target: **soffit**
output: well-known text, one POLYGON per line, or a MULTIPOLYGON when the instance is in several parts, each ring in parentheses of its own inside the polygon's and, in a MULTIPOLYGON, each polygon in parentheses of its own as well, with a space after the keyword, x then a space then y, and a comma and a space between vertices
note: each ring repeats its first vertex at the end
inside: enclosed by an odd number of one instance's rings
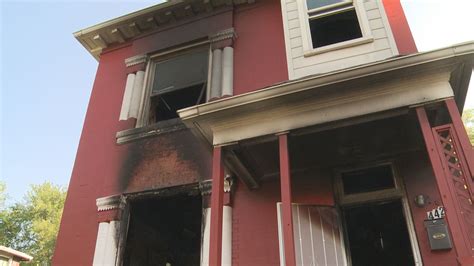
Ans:
MULTIPOLYGON (((474 41, 446 48, 392 59, 317 76, 311 76, 279 84, 257 91, 231 97, 183 109, 178 111, 183 122, 199 136, 204 138, 209 144, 221 145, 299 128, 401 107, 425 103, 461 94, 464 88, 450 87, 454 84, 451 72, 461 65, 467 65, 472 68, 474 53, 474 41)), ((470 76, 460 75, 455 79, 468 80, 470 76)), ((464 98, 458 101, 464 102, 464 98)))
POLYGON ((208 13, 223 7, 255 2, 255 0, 172 0, 156 5, 113 19, 81 30, 74 33, 75 38, 98 60, 103 49, 126 42, 172 24, 204 13, 208 13))

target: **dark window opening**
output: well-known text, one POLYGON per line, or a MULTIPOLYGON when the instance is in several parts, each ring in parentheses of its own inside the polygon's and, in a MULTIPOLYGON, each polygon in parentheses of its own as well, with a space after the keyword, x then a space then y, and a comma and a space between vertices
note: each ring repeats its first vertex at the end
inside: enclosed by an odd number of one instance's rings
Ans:
POLYGON ((177 110, 206 102, 206 87, 208 75, 208 66, 209 50, 201 50, 181 54, 155 63, 154 68, 153 82, 151 90, 149 123, 153 123, 178 118, 177 110))
POLYGON ((386 189, 395 188, 394 177, 393 179, 392 169, 390 165, 382 165, 384 166, 379 166, 355 171, 343 173, 341 177, 343 185, 344 194, 347 195, 351 194, 371 192, 379 190, 386 189))
POLYGON ((178 118, 177 110, 196 105, 204 103, 206 98, 206 83, 203 83, 184 88, 179 90, 166 93, 154 96, 151 97, 151 106, 150 121, 151 123, 156 122, 163 121, 171 119, 178 118))
POLYGON ((201 196, 192 196, 184 195, 171 197, 140 200, 131 203, 129 226, 123 260, 123 265, 167 265, 167 263, 173 266, 180 265, 200 265, 200 259, 201 230, 202 208, 201 196))
POLYGON ((409 235, 400 200, 395 201, 373 203, 352 207, 348 207, 343 209, 346 225, 352 263, 353 266, 377 266, 381 265, 390 266, 403 266, 414 265, 414 259, 410 243, 409 235))
POLYGON ((353 9, 347 11, 320 17, 309 20, 313 48, 317 48, 329 45, 362 37, 362 34, 357 17, 356 11, 353 9))

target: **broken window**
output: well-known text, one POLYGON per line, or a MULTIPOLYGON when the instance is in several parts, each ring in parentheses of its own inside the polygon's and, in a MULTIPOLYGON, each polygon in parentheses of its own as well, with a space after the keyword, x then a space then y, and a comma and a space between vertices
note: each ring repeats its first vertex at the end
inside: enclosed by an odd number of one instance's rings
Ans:
POLYGON ((343 173, 341 175, 343 186, 343 190, 345 195, 360 193, 371 192, 379 190, 386 189, 395 188, 395 185, 392 172, 390 165, 384 165, 380 166, 364 169, 343 173))
POLYGON ((307 0, 306 2, 307 6, 311 39, 313 48, 317 48, 350 40, 360 38, 362 37, 362 33, 355 8, 351 0, 307 0))
POLYGON ((195 196, 183 195, 178 196, 160 197, 138 200, 131 202, 130 209, 130 217, 129 226, 123 260, 123 265, 193 265, 199 265, 200 261, 201 233, 202 205, 202 199, 200 195, 195 196))
POLYGON ((199 51, 193 51, 156 62, 153 67, 153 78, 150 101, 149 123, 153 123, 178 118, 177 110, 199 104, 204 103, 206 99, 206 95, 208 72, 208 62, 209 54, 208 50, 203 50, 199 51))

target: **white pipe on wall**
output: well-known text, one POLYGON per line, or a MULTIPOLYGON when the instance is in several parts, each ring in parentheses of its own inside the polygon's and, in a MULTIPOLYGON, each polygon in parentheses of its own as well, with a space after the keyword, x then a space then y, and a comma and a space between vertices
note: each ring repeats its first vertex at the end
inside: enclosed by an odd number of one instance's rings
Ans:
POLYGON ((232 96, 233 94, 233 48, 231 47, 226 47, 223 49, 222 64, 222 96, 232 96))
POLYGON ((129 114, 130 106, 132 98, 134 82, 135 78, 135 73, 129 73, 127 76, 126 84, 123 98, 121 110, 119 120, 126 120, 129 118, 129 114))
POLYGON ((218 49, 213 50, 212 61, 212 67, 211 82, 211 86, 210 99, 219 97, 221 96, 221 92, 222 70, 222 50, 218 49))

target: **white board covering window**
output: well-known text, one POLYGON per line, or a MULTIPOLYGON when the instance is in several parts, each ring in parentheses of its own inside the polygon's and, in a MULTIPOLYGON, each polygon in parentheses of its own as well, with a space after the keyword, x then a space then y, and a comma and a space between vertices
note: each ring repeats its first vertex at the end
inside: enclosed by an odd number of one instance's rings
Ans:
MULTIPOLYGON (((296 264, 300 265, 345 266, 347 263, 341 224, 337 211, 334 207, 296 204, 293 204, 292 210, 295 253, 296 264)), ((280 255, 280 265, 285 265, 284 261, 284 248, 281 215, 281 203, 277 203, 280 255)))

